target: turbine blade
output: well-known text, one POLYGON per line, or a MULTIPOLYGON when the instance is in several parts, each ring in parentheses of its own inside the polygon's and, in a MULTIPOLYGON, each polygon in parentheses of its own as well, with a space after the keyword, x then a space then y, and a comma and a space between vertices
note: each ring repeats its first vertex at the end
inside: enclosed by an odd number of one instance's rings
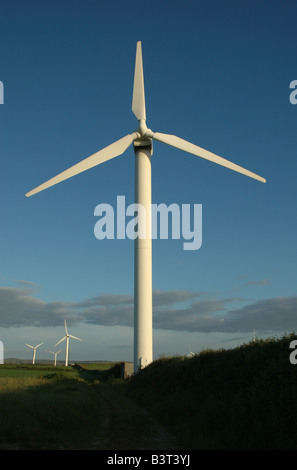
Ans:
POLYGON ((146 120, 145 98, 144 87, 143 67, 142 54, 142 50, 141 41, 137 42, 136 56, 134 78, 133 94, 132 105, 132 110, 138 120, 142 119, 146 120))
POLYGON ((34 347, 37 348, 43 344, 45 344, 43 342, 34 347))
POLYGON ((56 346, 66 339, 66 336, 64 337, 57 343, 54 345, 56 346))
POLYGON ((126 136, 108 146, 66 170, 54 177, 32 190, 25 194, 29 197, 54 185, 75 175, 85 171, 110 159, 122 154, 132 143, 137 137, 137 133, 135 131, 133 134, 129 134, 126 136))
POLYGON ((65 328, 65 332, 67 336, 68 330, 67 332, 67 327, 66 320, 64 320, 65 328))
POLYGON ((250 177, 265 183, 266 179, 246 169, 212 153, 204 149, 186 141, 176 136, 160 133, 151 133, 150 137, 151 137, 155 140, 169 145, 192 154, 210 161, 250 177))
POLYGON ((27 346, 33 349, 34 349, 34 347, 26 343, 25 343, 27 346))
POLYGON ((80 339, 74 336, 69 334, 68 336, 72 338, 77 340, 82 341, 82 339, 80 339))

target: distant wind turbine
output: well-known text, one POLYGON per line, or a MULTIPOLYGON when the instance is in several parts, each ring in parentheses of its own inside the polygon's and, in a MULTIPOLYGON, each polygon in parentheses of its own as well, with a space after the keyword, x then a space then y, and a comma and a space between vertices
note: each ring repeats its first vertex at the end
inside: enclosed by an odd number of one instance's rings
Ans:
POLYGON ((195 356, 195 352, 194 354, 191 350, 190 344, 189 346, 189 355, 188 353, 187 357, 191 357, 195 356))
POLYGON ((66 320, 64 320, 65 326, 65 331, 66 335, 57 343, 54 345, 56 346, 62 342, 62 341, 66 340, 66 351, 65 362, 65 366, 68 366, 69 354, 69 338, 72 338, 81 341, 83 340, 81 339, 69 334, 67 328, 66 320))
POLYGON ((56 359, 59 352, 60 354, 61 350, 60 350, 56 352, 48 351, 51 353, 55 356, 54 359, 54 364, 56 367, 56 359))
POLYGON ((160 142, 184 151, 235 171, 262 182, 267 182, 264 178, 208 151, 176 136, 155 132, 149 129, 146 124, 146 112, 144 86, 142 52, 141 42, 137 42, 132 105, 132 110, 139 123, 138 129, 78 163, 25 194, 29 197, 60 182, 124 153, 133 142, 135 154, 135 202, 145 208, 145 218, 139 219, 138 228, 139 233, 145 233, 145 238, 136 237, 134 254, 135 258, 134 285, 134 371, 144 367, 153 361, 152 322, 152 253, 151 230, 151 170, 152 140, 160 142))
POLYGON ((43 342, 34 347, 26 343, 25 344, 29 347, 33 349, 33 359, 32 364, 35 364, 36 353, 36 349, 43 344, 44 344, 43 342))

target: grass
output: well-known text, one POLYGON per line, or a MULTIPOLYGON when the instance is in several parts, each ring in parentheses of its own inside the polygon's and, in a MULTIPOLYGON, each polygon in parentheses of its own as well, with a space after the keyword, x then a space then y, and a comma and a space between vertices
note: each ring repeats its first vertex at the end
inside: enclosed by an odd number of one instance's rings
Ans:
POLYGON ((80 367, 85 370, 92 370, 99 371, 108 370, 116 364, 113 362, 100 362, 98 363, 91 363, 79 364, 80 367))
POLYGON ((51 373, 63 372, 69 378, 75 378, 78 376, 78 372, 75 368, 71 367, 59 366, 54 367, 50 365, 25 365, 27 364, 19 365, 15 365, 5 364, 0 366, 0 379, 4 377, 20 377, 18 378, 27 377, 36 377, 36 378, 45 376, 51 373))
POLYGON ((80 379, 77 371, 72 369, 68 372, 48 369, 45 374, 38 371, 26 370, 27 376, 20 375, 18 370, 12 369, 10 376, 6 375, 9 370, 5 369, 5 376, 1 375, 4 370, 0 370, 0 402, 1 418, 0 422, 1 450, 13 447, 30 449, 39 448, 62 448, 66 445, 69 448, 73 442, 82 444, 94 434, 97 422, 101 420, 102 414, 96 390, 80 379))
POLYGON ((179 444, 179 449, 228 450, 297 450, 297 366, 290 363, 290 343, 297 336, 293 333, 278 339, 257 340, 230 350, 204 351, 192 358, 180 357, 158 359, 129 379, 123 380, 119 378, 120 365, 110 363, 94 365, 79 364, 74 367, 14 366, 0 366, 0 449, 14 448, 37 449, 90 449, 161 449, 160 444, 155 441, 156 428, 152 417, 174 436, 179 444))
POLYGON ((119 378, 120 364, 101 364, 96 368, 78 364, 73 367, 53 367, 45 368, 40 366, 22 367, 22 372, 26 371, 27 376, 20 376, 18 367, 0 365, 0 450, 7 449, 95 449, 100 450, 158 449, 165 444, 156 440, 161 435, 156 432, 155 422, 148 413, 128 398, 125 394, 125 381, 119 378))

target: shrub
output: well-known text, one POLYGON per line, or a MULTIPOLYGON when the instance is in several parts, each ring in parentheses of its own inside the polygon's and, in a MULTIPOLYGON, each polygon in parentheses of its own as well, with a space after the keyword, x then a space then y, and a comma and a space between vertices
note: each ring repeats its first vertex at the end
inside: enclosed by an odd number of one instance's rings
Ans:
POLYGON ((271 338, 248 343, 231 350, 204 351, 192 358, 177 357, 158 360, 136 374, 128 383, 128 393, 158 416, 161 420, 175 432, 189 449, 297 449, 297 404, 295 397, 297 386, 297 371, 289 360, 290 351, 289 344, 297 336, 293 333, 279 339, 271 338))

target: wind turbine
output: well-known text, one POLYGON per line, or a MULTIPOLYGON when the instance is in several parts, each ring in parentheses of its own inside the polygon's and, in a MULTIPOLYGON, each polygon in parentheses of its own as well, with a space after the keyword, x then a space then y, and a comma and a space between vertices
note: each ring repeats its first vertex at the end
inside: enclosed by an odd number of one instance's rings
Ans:
MULTIPOLYGON (((152 140, 167 144, 235 171, 262 182, 267 182, 264 178, 206 150, 176 136, 154 132, 146 126, 146 113, 141 42, 137 42, 132 105, 132 110, 139 123, 138 129, 83 160, 37 187, 26 194, 27 198, 62 181, 124 153, 133 142, 135 154, 135 203, 142 205, 145 209, 146 216, 138 222, 142 224, 146 234, 144 238, 135 237, 134 260, 134 371, 144 367, 153 361, 152 334, 152 257, 150 213, 151 197, 151 172, 152 140)), ((143 234, 142 230, 138 232, 143 234)))
POLYGON ((189 346, 189 355, 188 353, 187 357, 191 357, 195 356, 195 352, 194 354, 191 350, 190 344, 189 346))
POLYGON ((65 331, 66 335, 57 343, 54 345, 56 346, 66 339, 66 351, 65 362, 65 366, 68 366, 69 352, 69 338, 72 338, 77 340, 82 341, 82 339, 80 339, 74 336, 69 334, 67 328, 66 320, 64 320, 65 326, 65 331))
POLYGON ((44 344, 43 342, 34 347, 26 343, 25 344, 29 347, 33 349, 33 359, 32 364, 35 364, 36 350, 37 348, 43 344, 44 344))
POLYGON ((60 354, 61 350, 60 350, 56 352, 48 351, 51 353, 55 356, 54 360, 54 364, 56 367, 56 359, 59 352, 60 354))

